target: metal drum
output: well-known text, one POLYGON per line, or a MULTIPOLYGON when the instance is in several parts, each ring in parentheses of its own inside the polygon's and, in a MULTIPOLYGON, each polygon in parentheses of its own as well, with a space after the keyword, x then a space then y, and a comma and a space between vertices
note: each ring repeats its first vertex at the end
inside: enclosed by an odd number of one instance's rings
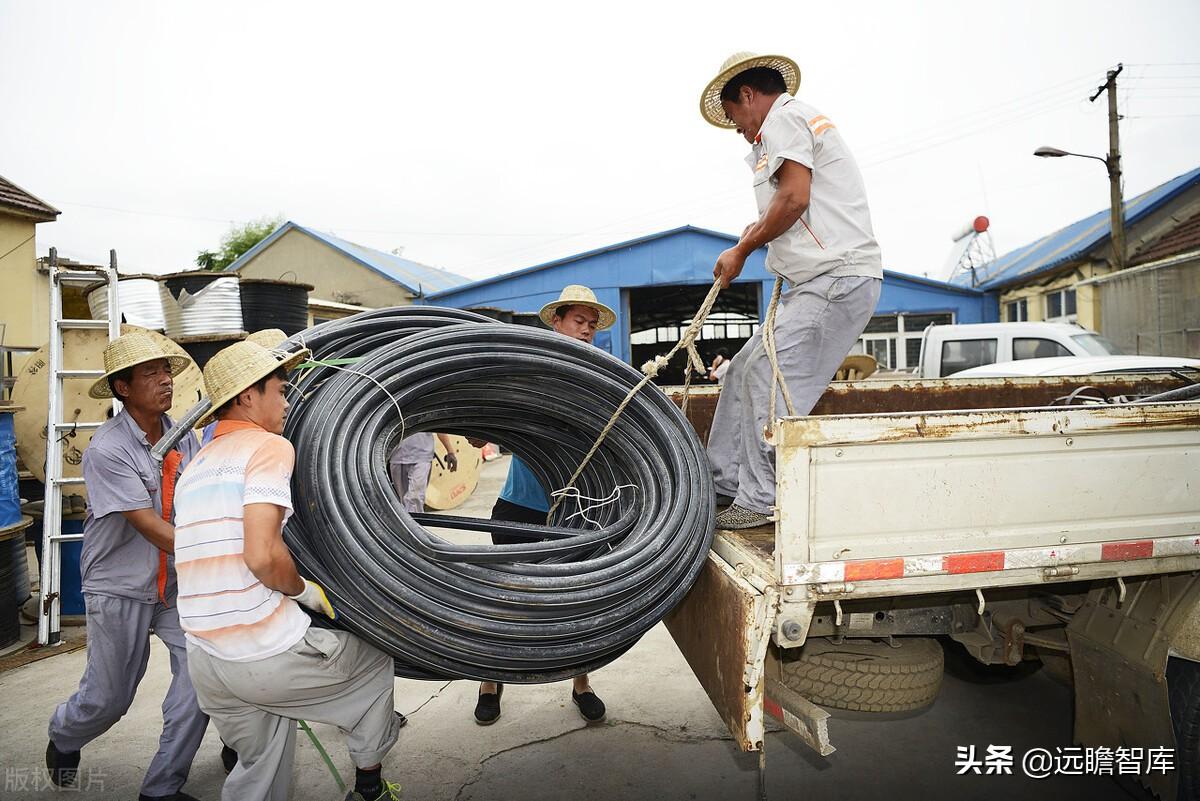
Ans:
POLYGON ((162 276, 159 280, 159 294, 163 311, 167 335, 173 339, 181 337, 218 334, 236 335, 244 330, 238 276, 229 274, 204 271, 193 271, 162 276))
POLYGON ((242 331, 233 335, 225 334, 217 334, 179 337, 177 341, 193 360, 197 367, 202 370, 208 362, 217 352, 234 343, 243 340, 246 336, 246 332, 242 331))
POLYGON ((465 502, 475 490, 478 483, 482 459, 482 451, 472 446, 465 437, 452 435, 451 439, 458 459, 458 469, 452 473, 441 464, 445 454, 445 449, 440 440, 435 437, 435 459, 432 466, 425 501, 427 507, 434 510, 442 511, 456 508, 465 502))
MULTIPOLYGON (((119 305, 123 322, 160 332, 166 329, 159 289, 158 277, 153 275, 130 275, 119 277, 118 284, 119 305)), ((108 295, 105 284, 101 283, 86 290, 86 298, 93 319, 108 319, 108 295)))
MULTIPOLYGON (((12 394, 13 402, 25 407, 13 417, 17 454, 27 469, 40 481, 44 481, 48 399, 47 346, 43 346, 28 358, 17 377, 12 394)), ((107 332, 99 330, 67 329, 64 333, 64 369, 97 369, 103 366, 103 351, 108 343, 107 332)), ((111 410, 111 401, 92 399, 87 394, 94 379, 66 379, 63 403, 63 420, 100 421, 107 419, 111 410)), ((176 377, 173 405, 169 413, 176 420, 203 396, 202 372, 193 364, 176 377)), ((91 430, 66 433, 63 450, 63 476, 81 476, 82 454, 92 436, 91 430)), ((168 353, 187 356, 186 352, 175 343, 157 332, 122 324, 122 333, 141 331, 149 335, 168 353)), ((67 488, 72 493, 83 493, 82 486, 67 488)))
MULTIPOLYGON (((86 615, 85 603, 82 591, 81 561, 83 540, 72 540, 60 543, 60 613, 65 616, 86 615)), ((82 513, 69 513, 63 512, 61 533, 66 534, 83 534, 86 515, 82 513)), ((43 543, 42 535, 43 527, 43 509, 31 511, 33 518, 32 530, 36 532, 34 543, 36 559, 41 563, 43 543)))
POLYGON ((21 519, 15 444, 14 423, 14 416, 20 407, 5 404, 0 406, 0 529, 12 525, 21 519))
POLYGON ((30 588, 24 530, 32 524, 32 518, 20 517, 16 523, 0 528, 0 649, 20 639, 20 607, 30 597, 30 588))
POLYGON ((280 329, 290 336, 308 327, 308 293, 314 289, 313 285, 277 279, 242 278, 240 283, 241 305, 244 324, 247 331, 256 331, 275 328, 280 329))

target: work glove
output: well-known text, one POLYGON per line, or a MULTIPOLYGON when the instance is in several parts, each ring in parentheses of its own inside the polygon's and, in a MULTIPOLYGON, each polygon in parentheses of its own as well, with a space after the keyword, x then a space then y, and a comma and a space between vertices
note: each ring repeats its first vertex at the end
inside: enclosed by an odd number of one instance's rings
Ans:
POLYGON ((301 593, 289 597, 304 606, 333 620, 339 617, 328 599, 324 589, 314 581, 302 578, 304 588, 301 593))
POLYGON ((451 472, 456 472, 458 465, 458 461, 457 456, 452 452, 450 452, 445 455, 444 462, 447 469, 451 472))

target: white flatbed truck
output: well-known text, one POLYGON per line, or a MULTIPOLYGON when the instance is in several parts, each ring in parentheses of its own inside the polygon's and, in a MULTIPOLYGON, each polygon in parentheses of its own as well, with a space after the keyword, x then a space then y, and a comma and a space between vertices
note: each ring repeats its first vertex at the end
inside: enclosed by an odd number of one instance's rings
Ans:
MULTIPOLYGON (((1039 659, 1075 686, 1075 741, 1084 746, 1178 747, 1177 771, 1141 778, 1160 799, 1194 798, 1200 773, 1200 613, 1200 401, 1141 404, 1088 403, 1087 398, 1142 397, 1185 386, 1190 379, 1177 374, 1073 378, 961 379, 836 382, 809 416, 780 419, 773 429, 777 467, 777 519, 772 529, 717 532, 710 558, 692 591, 666 621, 670 632, 743 751, 761 751, 768 713, 825 756, 833 751, 825 706, 873 711, 914 709, 931 703, 941 682, 942 652, 934 637, 952 638, 984 665, 1039 659)), ((718 389, 693 389, 687 415, 706 440, 718 389)))

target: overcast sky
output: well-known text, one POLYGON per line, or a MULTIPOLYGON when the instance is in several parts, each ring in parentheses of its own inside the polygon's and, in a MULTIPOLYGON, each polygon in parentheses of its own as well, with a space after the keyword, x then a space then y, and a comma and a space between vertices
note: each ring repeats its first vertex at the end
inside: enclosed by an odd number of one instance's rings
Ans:
POLYGON ((38 254, 53 245, 70 257, 105 262, 109 248, 117 248, 123 271, 167 272, 192 267, 196 251, 215 247, 229 224, 271 214, 472 277, 484 277, 688 223, 736 233, 755 215, 743 142, 736 134, 711 127, 698 116, 698 94, 730 52, 782 52, 799 62, 803 77, 799 95, 835 121, 863 169, 886 268, 939 277, 955 231, 986 213, 999 254, 1108 205, 1104 166, 1085 159, 1036 159, 1029 154, 1041 144, 1102 156, 1107 148, 1106 103, 1086 99, 1119 61, 1127 65, 1120 79, 1126 197, 1200 165, 1200 2, 1130 2, 594 3, 162 2, 0 2, 0 173, 63 211, 57 223, 38 226, 38 254))

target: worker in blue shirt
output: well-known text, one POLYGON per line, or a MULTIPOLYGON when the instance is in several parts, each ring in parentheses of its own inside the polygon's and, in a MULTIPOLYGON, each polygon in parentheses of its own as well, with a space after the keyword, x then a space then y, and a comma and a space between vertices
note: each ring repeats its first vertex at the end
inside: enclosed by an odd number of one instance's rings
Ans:
MULTIPOLYGON (((615 314, 610 308, 598 302, 592 290, 582 285, 571 285, 564 288, 558 299, 547 304, 540 311, 539 317, 557 333, 591 344, 597 331, 608 329, 615 322, 615 314)), ((497 520, 544 525, 550 508, 547 492, 527 465, 514 456, 503 488, 492 510, 491 518, 497 520)), ((573 679, 572 699, 582 716, 590 723, 602 721, 607 713, 603 701, 592 691, 587 673, 573 679)), ((482 682, 473 718, 480 725, 491 725, 501 714, 500 700, 504 684, 492 682, 482 682)), ((511 544, 525 541, 514 537, 494 533, 491 538, 495 544, 511 544)))

